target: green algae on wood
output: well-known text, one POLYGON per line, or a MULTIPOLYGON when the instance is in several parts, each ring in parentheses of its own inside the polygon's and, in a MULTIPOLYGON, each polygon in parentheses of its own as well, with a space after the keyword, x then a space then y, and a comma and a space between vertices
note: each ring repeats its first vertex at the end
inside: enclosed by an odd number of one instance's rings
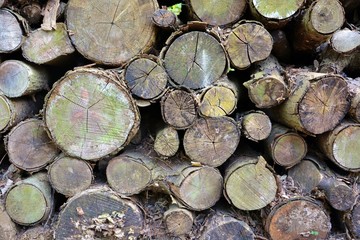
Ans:
POLYGON ((44 115, 44 119, 49 133, 52 139, 60 149, 70 156, 95 161, 108 155, 115 154, 128 144, 131 139, 136 133, 139 127, 139 111, 131 95, 115 73, 94 69, 76 69, 78 70, 68 72, 64 77, 57 82, 49 93, 45 102, 44 115))

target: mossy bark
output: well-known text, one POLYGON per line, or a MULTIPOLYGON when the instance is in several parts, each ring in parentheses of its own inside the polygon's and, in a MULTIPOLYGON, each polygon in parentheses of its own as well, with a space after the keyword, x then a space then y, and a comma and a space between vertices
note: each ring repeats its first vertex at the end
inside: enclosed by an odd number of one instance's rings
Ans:
POLYGON ((238 120, 241 125, 241 131, 244 136, 248 139, 252 141, 257 142, 265 139, 269 137, 272 128, 272 124, 269 117, 263 112, 259 110, 255 110, 257 111, 251 111, 243 113, 241 113, 238 120))

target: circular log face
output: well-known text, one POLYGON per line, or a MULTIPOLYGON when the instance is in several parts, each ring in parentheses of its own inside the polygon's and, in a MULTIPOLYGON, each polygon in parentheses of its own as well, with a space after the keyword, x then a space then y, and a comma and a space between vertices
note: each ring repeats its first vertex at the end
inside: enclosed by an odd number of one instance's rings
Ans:
POLYGON ((0 111, 1 115, 0 120, 0 131, 6 128, 10 123, 12 113, 10 108, 9 104, 4 97, 0 96, 0 111))
POLYGON ((21 45, 23 41, 23 32, 21 26, 18 21, 16 17, 13 14, 6 10, 1 9, 0 12, 0 25, 0 53, 6 53, 11 52, 19 48, 21 45))
POLYGON ((264 113, 253 112, 244 116, 242 120, 242 130, 246 137, 251 140, 254 141, 258 141, 266 139, 270 134, 272 128, 272 124, 269 117, 264 113))
POLYGON ((346 169, 359 170, 360 168, 360 161, 358 153, 360 148, 360 125, 353 125, 355 126, 350 126, 342 130, 336 137, 333 144, 333 153, 335 160, 338 164, 346 169))
POLYGON ((204 116, 211 117, 216 117, 228 115, 232 113, 236 109, 237 99, 234 92, 228 88, 220 86, 214 86, 207 90, 202 97, 201 102, 199 109, 200 113, 204 116))
POLYGON ((204 32, 194 31, 193 32, 189 32, 177 38, 171 44, 166 52, 164 60, 165 68, 169 75, 177 84, 193 89, 199 89, 211 85, 214 81, 218 80, 225 70, 226 66, 226 56, 223 48, 219 42, 212 36, 204 32))
POLYGON ((141 52, 146 51, 151 47, 155 39, 155 27, 152 23, 151 17, 153 13, 158 7, 156 1, 150 0, 134 0, 130 1, 122 0, 89 0, 85 2, 82 0, 70 0, 68 4, 66 13, 68 30, 72 32, 71 38, 77 50, 84 56, 89 59, 99 63, 113 65, 120 65, 122 64, 141 52))
POLYGON ((20 97, 25 91, 29 85, 30 82, 29 77, 29 70, 26 65, 19 61, 15 60, 7 60, 0 65, 0 90, 5 96, 10 97, 20 97))
POLYGON ((321 34, 330 34, 340 28, 343 24, 345 20, 344 10, 341 4, 338 0, 318 0, 312 8, 312 10, 310 14, 311 22, 315 30, 321 34))
POLYGON ((252 3, 259 14, 266 18, 273 19, 282 20, 290 17, 296 13, 303 4, 305 0, 252 0, 252 3))
POLYGON ((360 45, 360 32, 355 30, 346 29, 342 29, 342 30, 337 31, 332 35, 331 40, 331 45, 334 50, 339 53, 348 53, 353 51, 359 47, 360 45))
POLYGON ((360 221, 360 206, 359 201, 353 208, 351 212, 351 215, 348 220, 347 218, 347 223, 348 227, 353 235, 357 238, 360 238, 360 225, 358 224, 360 221))
POLYGON ((114 80, 97 71, 82 70, 72 72, 68 74, 52 89, 46 102, 45 111, 45 123, 54 142, 68 155, 86 160, 96 160, 118 151, 126 144, 138 129, 139 123, 139 112, 128 91, 114 80))
POLYGON ((168 231, 171 235, 179 236, 184 235, 190 232, 192 228, 193 224, 193 218, 192 213, 184 209, 180 209, 178 210, 174 210, 170 212, 165 212, 165 213, 164 217, 166 226, 168 231))
POLYGON ((309 193, 318 186, 322 178, 321 171, 320 173, 319 167, 313 161, 304 159, 300 163, 289 169, 288 174, 300 187, 304 193, 309 193))

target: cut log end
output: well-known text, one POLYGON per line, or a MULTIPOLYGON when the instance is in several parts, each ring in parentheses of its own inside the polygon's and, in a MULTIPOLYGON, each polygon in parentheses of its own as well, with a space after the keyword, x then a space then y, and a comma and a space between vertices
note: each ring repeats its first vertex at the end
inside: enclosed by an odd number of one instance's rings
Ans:
POLYGON ((164 218, 168 233, 172 236, 182 236, 188 234, 191 230, 193 225, 194 219, 193 213, 185 209, 177 207, 173 208, 169 207, 171 208, 164 213, 164 218))
POLYGON ((253 112, 246 114, 243 116, 241 121, 242 131, 247 139, 254 141, 260 141, 265 139, 270 135, 272 127, 272 124, 269 117, 264 113, 259 111, 255 112, 253 112))
POLYGON ((22 44, 24 39, 22 27, 14 13, 8 10, 2 9, 0 9, 0 22, 2 23, 0 27, 0 53, 9 53, 14 51, 20 48, 22 44))
POLYGON ((166 29, 173 28, 174 28, 176 23, 177 19, 176 15, 172 12, 166 9, 158 9, 153 13, 152 18, 153 23, 159 27, 166 29))
POLYGON ((0 110, 1 114, 0 123, 0 131, 7 128, 11 123, 12 115, 13 114, 11 109, 9 103, 5 97, 1 96, 0 97, 0 110))
POLYGON ((156 134, 156 137, 154 143, 154 150, 161 156, 165 157, 169 157, 174 156, 177 152, 179 148, 180 144, 180 139, 178 133, 174 128, 170 127, 166 127, 162 129, 156 134))
POLYGON ((215 86, 210 88, 203 94, 199 108, 201 115, 208 117, 217 117, 222 116, 229 115, 236 109, 237 103, 237 97, 235 93, 229 88, 222 86, 215 86))

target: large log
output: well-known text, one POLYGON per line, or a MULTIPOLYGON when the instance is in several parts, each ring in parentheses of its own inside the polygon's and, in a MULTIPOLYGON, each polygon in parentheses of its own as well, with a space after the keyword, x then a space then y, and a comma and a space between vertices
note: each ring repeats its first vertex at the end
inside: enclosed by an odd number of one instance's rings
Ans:
POLYGON ((70 35, 72 41, 78 51, 85 57, 97 63, 111 65, 119 65, 123 64, 139 53, 147 52, 151 48, 155 41, 155 26, 152 24, 151 17, 153 13, 158 7, 157 2, 153 0, 139 1, 104 0, 100 1, 96 0, 90 0, 85 3, 81 0, 71 0, 68 4, 66 14, 66 23, 68 28, 73 34, 70 35))
POLYGON ((128 144, 139 128, 139 111, 133 99, 124 84, 115 73, 94 69, 79 69, 69 72, 55 84, 53 88, 49 93, 46 99, 44 111, 44 119, 48 130, 51 137, 60 149, 70 156, 91 160, 95 161, 108 155, 115 154, 128 144))

